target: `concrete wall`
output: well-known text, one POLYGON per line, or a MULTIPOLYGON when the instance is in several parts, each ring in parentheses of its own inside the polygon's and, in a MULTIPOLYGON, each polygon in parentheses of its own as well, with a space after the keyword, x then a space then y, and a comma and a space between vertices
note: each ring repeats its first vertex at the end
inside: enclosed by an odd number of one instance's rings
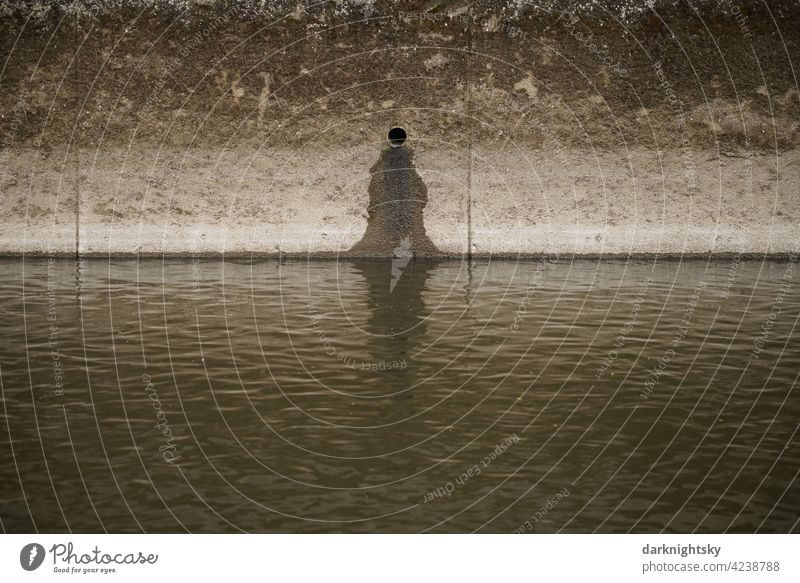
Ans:
POLYGON ((382 2, 272 2, 155 2, 6 3, 0 33, 3 67, 0 77, 2 156, 0 160, 0 252, 74 254, 345 254, 367 229, 370 170, 386 147, 386 131, 397 124, 407 129, 417 171, 428 188, 424 219, 427 234, 442 254, 684 254, 729 253, 780 254, 800 251, 800 154, 800 101, 795 67, 800 51, 800 2, 718 2, 655 2, 653 9, 622 1, 593 4, 499 0, 434 2, 397 0, 382 2))

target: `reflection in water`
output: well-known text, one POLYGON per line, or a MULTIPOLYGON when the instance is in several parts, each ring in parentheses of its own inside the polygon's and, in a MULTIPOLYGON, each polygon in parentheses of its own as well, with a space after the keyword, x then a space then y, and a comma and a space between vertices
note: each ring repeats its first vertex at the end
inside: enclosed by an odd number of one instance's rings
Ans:
POLYGON ((404 264, 394 260, 353 260, 354 269, 364 278, 368 293, 367 304, 370 314, 364 331, 370 336, 373 356, 372 366, 380 370, 386 370, 395 375, 410 388, 416 385, 418 365, 415 361, 418 353, 424 349, 421 339, 426 335, 428 313, 423 297, 427 281, 437 267, 434 260, 412 259, 404 264))

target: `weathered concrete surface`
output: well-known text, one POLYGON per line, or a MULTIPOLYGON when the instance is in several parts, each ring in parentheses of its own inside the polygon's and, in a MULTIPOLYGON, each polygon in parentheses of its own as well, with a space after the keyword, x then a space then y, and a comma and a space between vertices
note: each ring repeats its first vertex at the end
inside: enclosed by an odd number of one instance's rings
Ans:
POLYGON ((800 2, 654 2, 652 9, 621 1, 589 5, 560 1, 425 1, 274 3, 241 2, 141 2, 121 8, 114 3, 8 3, 0 24, 2 132, 0 167, 0 253, 111 254, 347 254, 366 233, 372 169, 386 148, 386 131, 397 124, 407 129, 415 169, 428 191, 423 216, 426 235, 441 254, 687 254, 724 253, 782 254, 800 251, 800 159, 800 101, 795 66, 800 50, 800 2))

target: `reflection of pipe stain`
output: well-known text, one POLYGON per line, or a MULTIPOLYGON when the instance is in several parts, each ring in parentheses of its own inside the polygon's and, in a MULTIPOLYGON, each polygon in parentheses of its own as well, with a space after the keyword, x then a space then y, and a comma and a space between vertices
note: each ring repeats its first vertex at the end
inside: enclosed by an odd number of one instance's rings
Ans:
MULTIPOLYGON (((417 384, 421 364, 418 355, 423 352, 429 314, 423 297, 429 279, 435 271, 439 263, 436 259, 411 259, 404 267, 401 277, 395 279, 392 273, 394 260, 353 259, 353 266, 364 278, 367 292, 366 307, 369 311, 369 317, 365 329, 371 338, 369 344, 370 362, 384 365, 383 369, 371 370, 393 380, 387 382, 403 389, 410 389, 417 384), (390 280, 394 282, 394 288, 389 284, 390 280)), ((412 394, 404 390, 399 398, 409 398, 412 394)))
POLYGON ((427 203, 427 187, 415 169, 413 161, 413 151, 407 147, 385 148, 378 160, 370 169, 368 221, 366 232, 362 238, 350 251, 353 255, 368 256, 393 256, 399 248, 403 253, 415 256, 437 255, 438 250, 426 234, 423 219, 423 210, 427 203))

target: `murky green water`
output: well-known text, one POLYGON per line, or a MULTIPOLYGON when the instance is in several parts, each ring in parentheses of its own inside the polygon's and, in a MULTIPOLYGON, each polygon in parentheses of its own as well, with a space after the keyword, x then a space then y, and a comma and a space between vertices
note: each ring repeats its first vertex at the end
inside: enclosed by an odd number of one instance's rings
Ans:
POLYGON ((0 426, 0 517, 4 531, 327 531, 640 532, 797 531, 800 502, 798 442, 800 271, 793 262, 645 262, 553 260, 491 263, 347 262, 88 260, 81 263, 30 259, 0 261, 0 373, 4 411, 0 426))

